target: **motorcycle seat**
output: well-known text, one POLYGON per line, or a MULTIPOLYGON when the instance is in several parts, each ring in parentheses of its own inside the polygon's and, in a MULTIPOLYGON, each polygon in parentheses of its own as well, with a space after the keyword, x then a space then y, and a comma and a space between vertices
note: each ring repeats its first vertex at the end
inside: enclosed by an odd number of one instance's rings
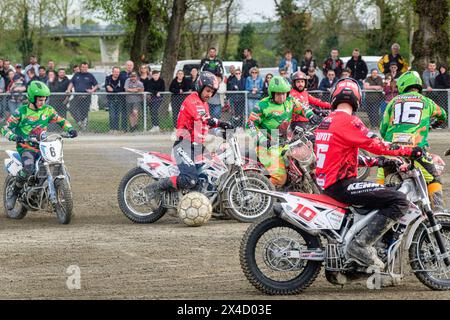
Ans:
POLYGON ((155 152, 151 151, 153 152, 149 152, 149 154, 153 155, 162 159, 168 162, 172 163, 176 163, 175 160, 176 159, 173 159, 171 155, 158 152, 155 152))
POLYGON ((290 192, 290 194, 310 200, 315 201, 334 206, 341 208, 347 208, 350 206, 349 205, 338 201, 324 194, 309 194, 297 192, 290 192))
POLYGON ((358 214, 362 215, 366 215, 374 209, 370 209, 366 207, 360 207, 352 206, 352 207, 358 214))

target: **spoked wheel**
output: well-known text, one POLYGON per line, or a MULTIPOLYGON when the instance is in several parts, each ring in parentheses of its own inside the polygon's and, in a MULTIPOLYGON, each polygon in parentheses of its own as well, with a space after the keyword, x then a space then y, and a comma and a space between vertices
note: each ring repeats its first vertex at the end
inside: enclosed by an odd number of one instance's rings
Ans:
POLYGON ((321 267, 321 262, 317 261, 308 261, 301 259, 300 255, 303 250, 320 248, 320 239, 316 237, 312 236, 301 230, 276 217, 272 217, 251 226, 247 231, 242 240, 240 250, 240 258, 241 266, 247 278, 251 284, 264 293, 272 295, 282 295, 295 294, 299 293, 313 283, 320 271, 321 267))
POLYGON ((153 200, 149 198, 145 191, 145 187, 151 183, 156 181, 147 173, 142 168, 137 167, 130 170, 123 178, 119 185, 118 194, 118 200, 120 208, 127 218, 136 223, 152 223, 158 220, 166 213, 167 209, 162 206, 162 202, 161 195, 156 196, 153 200))
POLYGON ((14 176, 8 175, 5 180, 4 187, 4 194, 3 199, 5 212, 7 217, 13 219, 22 219, 26 216, 27 212, 27 210, 23 204, 18 201, 17 200, 15 206, 12 210, 8 210, 6 207, 6 201, 7 199, 13 191, 13 187, 16 180, 14 176))
MULTIPOLYGON (((432 289, 441 291, 446 290, 450 290, 450 266, 446 265, 440 252, 433 233, 428 234, 427 229, 429 226, 424 222, 416 231, 413 237, 413 241, 409 253, 411 266, 416 276, 423 284, 432 289)), ((440 225, 442 225, 441 233, 448 253, 450 252, 450 217, 439 217, 437 214, 436 219, 440 225)))
MULTIPOLYGON (((253 222, 272 212, 273 198, 267 195, 259 193, 249 192, 242 190, 241 184, 237 182, 238 176, 236 174, 236 178, 231 181, 230 185, 226 188, 224 196, 224 208, 226 209, 226 213, 235 219, 242 222, 253 222)), ((264 176, 256 172, 248 171, 243 173, 246 177, 245 188, 263 190, 274 190, 274 187, 270 181, 264 176)))
POLYGON ((55 187, 57 202, 54 206, 54 209, 59 222, 62 224, 69 224, 71 220, 72 216, 73 208, 73 202, 72 193, 69 185, 66 181, 62 179, 55 180, 55 187))

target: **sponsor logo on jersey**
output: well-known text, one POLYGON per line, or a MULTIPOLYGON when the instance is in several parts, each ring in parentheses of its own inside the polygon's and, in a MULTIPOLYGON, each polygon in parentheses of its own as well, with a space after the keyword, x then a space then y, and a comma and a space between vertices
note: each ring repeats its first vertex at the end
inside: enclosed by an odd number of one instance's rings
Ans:
POLYGON ((34 116, 30 116, 30 115, 25 118, 28 120, 34 122, 40 119, 39 118, 39 117, 34 116))
POLYGON ((333 135, 332 133, 322 132, 316 132, 316 141, 330 141, 330 140, 333 135))

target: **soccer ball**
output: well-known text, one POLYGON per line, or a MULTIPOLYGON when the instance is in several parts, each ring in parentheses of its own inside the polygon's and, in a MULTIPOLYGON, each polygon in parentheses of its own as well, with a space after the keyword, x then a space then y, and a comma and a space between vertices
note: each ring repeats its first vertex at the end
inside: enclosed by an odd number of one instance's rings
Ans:
POLYGON ((204 195, 198 192, 190 192, 182 197, 179 203, 178 208, 178 215, 181 221, 185 224, 189 226, 200 226, 206 223, 211 217, 212 210, 212 206, 208 198, 204 195))

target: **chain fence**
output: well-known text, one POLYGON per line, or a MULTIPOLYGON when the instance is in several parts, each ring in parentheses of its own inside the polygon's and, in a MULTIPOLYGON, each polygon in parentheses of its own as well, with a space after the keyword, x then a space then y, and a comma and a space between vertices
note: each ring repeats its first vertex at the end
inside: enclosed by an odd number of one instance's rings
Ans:
MULTIPOLYGON (((176 126, 177 118, 182 104, 189 93, 175 94, 168 92, 162 92, 157 95, 153 95, 149 93, 113 93, 99 92, 94 94, 72 93, 52 93, 47 102, 63 117, 67 118, 75 128, 82 132, 99 133, 158 132, 162 131, 171 132, 176 126)), ((243 127, 252 108, 258 101, 245 91, 230 91, 219 93, 209 101, 211 116, 230 122, 237 127, 243 127)), ((387 103, 384 91, 376 91, 364 90, 362 104, 357 114, 364 122, 368 126, 375 129, 379 127, 387 103)), ((25 93, 9 94, 11 93, 0 94, 0 124, 4 124, 8 116, 16 110, 22 104, 27 102, 25 93)), ((450 97, 450 90, 423 91, 422 93, 434 101, 448 112, 450 97)), ((325 101, 330 102, 330 93, 326 91, 310 91, 311 95, 325 101)), ((57 131, 61 129, 53 123, 48 130, 57 131)))

